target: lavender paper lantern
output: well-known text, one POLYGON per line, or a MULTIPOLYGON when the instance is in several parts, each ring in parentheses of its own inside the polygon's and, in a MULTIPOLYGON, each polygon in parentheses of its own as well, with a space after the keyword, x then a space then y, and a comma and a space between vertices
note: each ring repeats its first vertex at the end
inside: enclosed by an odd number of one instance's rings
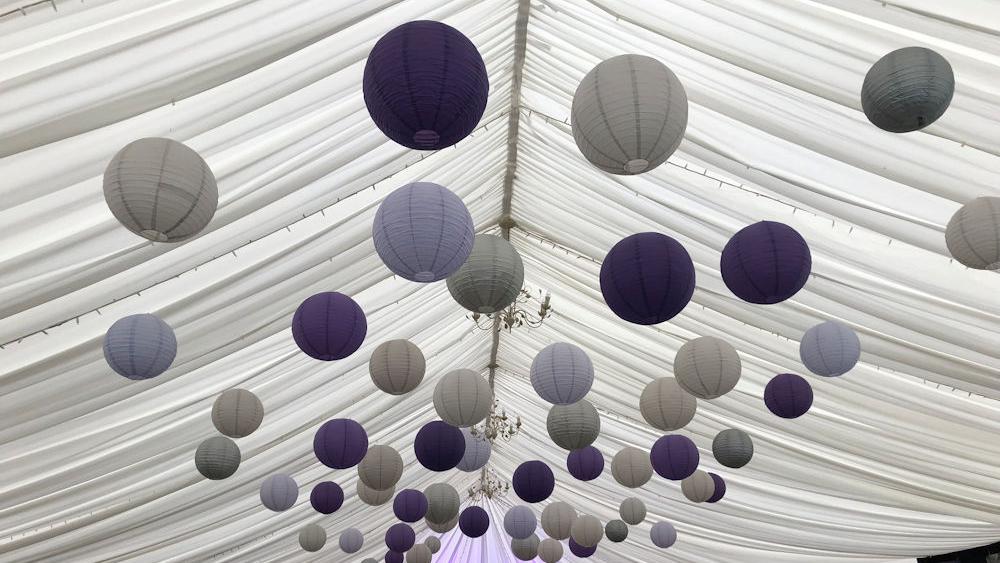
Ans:
POLYGON ((628 533, 628 525, 622 520, 615 519, 608 522, 605 526, 605 535, 611 542, 619 543, 627 539, 628 533))
POLYGON ((465 442, 465 450, 462 458, 455 469, 465 472, 472 472, 480 470, 488 461, 491 455, 491 445, 480 430, 474 435, 469 428, 463 428, 461 429, 465 442))
POLYGON ((786 373, 777 375, 769 381, 764 390, 764 398, 766 406, 774 414, 785 419, 794 419, 808 412, 813 402, 813 392, 809 383, 803 378, 795 374, 786 373))
POLYGON ((568 543, 571 553, 577 557, 582 558, 587 558, 596 553, 597 545, 586 547, 582 546, 571 537, 568 543))
POLYGON ((393 29, 379 39, 368 56, 363 75, 363 95, 371 118, 386 136, 405 147, 420 150, 436 150, 454 145, 472 132, 485 111, 489 89, 489 82, 485 64, 474 44, 464 35, 454 28, 436 21, 417 20, 403 24, 393 29))
POLYGON ((1000 197, 990 196, 982 196, 967 202, 954 213, 946 226, 945 241, 948 251, 955 260, 969 268, 994 271, 1000 269, 1000 197))
POLYGON ((650 461, 653 468, 660 476, 672 480, 682 480, 693 474, 697 469, 700 459, 698 450, 692 439, 679 435, 665 435, 656 441, 650 451, 650 461))
POLYGON ((133 380, 141 380, 155 377, 165 372, 170 366, 175 358, 177 350, 177 342, 172 328, 158 317, 151 314, 137 314, 124 317, 115 322, 106 333, 103 345, 104 356, 109 366, 118 374, 133 380))
POLYGON ((284 474, 275 474, 266 478, 261 484, 259 494, 262 504, 270 510, 277 512, 285 511, 294 505, 298 497, 298 485, 292 477, 284 474))
POLYGON ((388 550, 385 555, 384 558, 385 563, 404 563, 404 557, 403 553, 394 551, 392 550, 388 550))
POLYGON ((323 292, 311 296, 302 302, 293 316, 292 325, 293 338, 300 349, 310 356, 318 360, 329 361, 347 358, 360 347, 366 335, 367 323, 363 310, 353 299, 341 293, 335 292, 323 292))
POLYGON ((433 421, 424 425, 417 433, 414 443, 414 449, 417 460, 426 468, 432 471, 444 471, 455 468, 464 456, 465 446, 465 439, 460 429, 441 421, 433 421))
POLYGON ((241 463, 241 453, 235 442, 228 437, 220 436, 214 436, 203 441, 198 447, 195 454, 195 462, 197 470, 205 477, 212 480, 226 479, 235 473, 241 463))
POLYGON ((720 266, 723 280, 732 293, 747 302, 758 304, 774 304, 790 298, 802 288, 808 280, 811 269, 811 255, 807 243, 799 233, 785 224, 769 221, 762 221, 743 228, 728 241, 722 252, 720 266))
POLYGON ((482 508, 478 506, 469 506, 462 511, 459 520, 459 526, 464 535, 471 538, 477 538, 483 536, 489 528, 490 522, 487 512, 482 508))
POLYGON ((726 492, 726 484, 722 477, 714 473, 709 472, 709 475, 712 479, 714 483, 714 492, 712 496, 705 501, 708 503, 715 503, 722 499, 726 492))
POLYGON ((411 527, 405 523, 397 523, 389 527, 385 534, 385 545, 392 551, 402 553, 410 549, 415 544, 415 533, 411 527))
POLYGON ((416 522, 423 518, 426 514, 428 509, 428 501, 423 492, 412 489, 404 489, 398 493, 393 502, 393 511, 396 517, 403 522, 412 523, 416 522))
POLYGON ((860 358, 860 342, 857 336, 851 328, 844 324, 836 321, 826 321, 810 328, 805 332, 800 342, 800 357, 804 365, 814 374, 826 377, 833 377, 842 375, 853 369, 860 358))
POLYGON ((754 451, 753 442, 749 434, 740 430, 731 428, 720 431, 713 440, 712 448, 715 459, 721 464, 730 468, 739 468, 745 466, 752 459, 754 451))
POLYGON ((650 454, 642 449, 630 446, 626 446, 613 457, 611 465, 613 478, 620 484, 629 488, 636 488, 641 487, 649 481, 652 476, 653 471, 650 460, 650 454))
POLYGON ((603 471, 604 465, 604 459, 602 453, 596 448, 592 446, 586 446, 586 447, 571 451, 567 457, 567 469, 574 478, 583 481, 590 481, 600 476, 603 471))
POLYGON ((617 316, 627 321, 642 325, 658 324, 672 318, 682 311, 692 297, 695 285, 695 272, 692 260, 682 245, 668 236, 653 232, 643 232, 626 237, 617 243, 606 255, 600 270, 600 286, 605 302, 617 316))
POLYGON ((895 50, 885 55, 874 64, 865 76, 861 92, 862 109, 871 123, 886 131, 897 133, 916 131, 932 123, 942 116, 950 104, 954 92, 955 80, 951 66, 945 58, 933 50, 922 47, 911 46, 895 50))
POLYGON ((557 540, 564 540, 570 537, 571 528, 573 523, 577 517, 576 511, 566 502, 558 501, 553 502, 546 506, 541 515, 541 526, 546 535, 557 540))
POLYGON ((524 539, 534 534, 537 527, 537 520, 535 514, 528 506, 520 505, 509 508, 504 517, 504 528, 508 535, 516 539, 524 539))
POLYGON ((571 404, 580 401, 589 391, 594 381, 594 370, 592 362, 584 350, 572 344, 559 342, 551 344, 542 349, 534 358, 530 370, 530 381, 535 391, 542 399, 554 404, 571 404))
POLYGON ((350 419, 332 419, 323 424, 314 436, 313 446, 315 455, 320 462, 329 467, 336 469, 346 469, 357 465, 366 455, 368 448, 368 440, 367 435, 363 427, 355 421, 350 419))
POLYGON ((339 545, 342 551, 349 554, 356 553, 363 547, 364 541, 364 537, 361 531, 355 528, 348 528, 342 532, 339 538, 339 545))
POLYGON ((512 539, 511 544, 511 552, 519 561, 531 561, 537 557, 540 541, 536 534, 523 539, 512 539))
POLYGON ((326 481, 318 484, 313 488, 310 494, 310 503, 315 510, 323 514, 331 514, 335 512, 342 506, 344 499, 344 493, 341 487, 337 483, 330 481, 326 481))
POLYGON ((516 494, 524 501, 530 503, 535 503, 543 501, 549 497, 554 489, 555 481, 553 472, 543 461, 532 460, 521 463, 516 469, 513 475, 513 487, 516 494))
MULTIPOLYGON (((424 492, 428 502, 428 508, 425 518, 428 524, 445 525, 453 520, 457 520, 461 501, 458 492, 451 485, 444 483, 434 483, 426 488, 424 492)), ((438 532, 442 533, 451 529, 454 524, 438 532)))
POLYGON ((673 545, 676 541, 677 537, 677 533, 674 527, 668 522, 662 521, 656 523, 651 527, 650 534, 651 540, 654 545, 660 548, 667 548, 673 545))
POLYGON ((553 538, 546 538, 539 543, 538 552, 538 557, 545 563, 557 563, 563 556, 564 551, 561 543, 553 538))

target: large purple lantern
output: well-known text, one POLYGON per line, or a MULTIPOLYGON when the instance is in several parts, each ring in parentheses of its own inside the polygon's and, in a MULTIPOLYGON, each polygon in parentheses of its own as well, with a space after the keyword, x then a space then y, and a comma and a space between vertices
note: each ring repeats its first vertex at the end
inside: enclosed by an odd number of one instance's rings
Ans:
POLYGON ((771 304, 783 301, 791 297, 805 285, 811 270, 811 255, 807 243, 797 231, 785 224, 769 221, 762 221, 743 228, 732 237, 724 247, 721 257, 721 273, 726 286, 740 299, 757 304, 771 304))
POLYGON ((698 449, 691 439, 681 435, 664 435, 656 441, 650 451, 650 461, 655 471, 663 477, 672 480, 682 480, 693 474, 699 465, 700 457, 698 449))
POLYGON ((308 355, 319 360, 329 361, 347 358, 360 347, 365 337, 367 330, 366 318, 362 309, 352 298, 337 292, 324 292, 310 296, 297 308, 292 321, 292 330, 294 339, 299 348, 308 355))
POLYGON ((331 514, 335 512, 342 506, 344 499, 344 494, 342 489, 337 483, 330 481, 326 481, 318 484, 312 489, 310 496, 310 503, 315 510, 323 514, 331 514))
POLYGON ((487 512, 482 508, 478 506, 469 506, 463 510, 459 518, 459 526, 463 534, 471 538, 477 538, 483 536, 489 528, 490 522, 487 512))
POLYGON ((555 481, 553 472, 544 462, 536 460, 522 462, 513 473, 513 487, 516 494, 525 502, 534 503, 543 501, 549 497, 554 489, 555 481))
POLYGON ((423 492, 412 489, 406 489, 399 492, 395 498, 393 504, 393 511, 397 518, 404 522, 414 523, 423 518, 428 509, 428 501, 423 492))
POLYGON ((588 446, 583 448, 571 451, 567 457, 567 469, 577 480, 588 481, 595 479, 601 475, 604 467, 604 459, 602 454, 595 446, 588 446))
POLYGON ((483 60, 474 44, 458 30, 437 21, 410 21, 391 30, 377 42, 368 57, 363 76, 363 91, 365 103, 374 122, 383 133, 394 141, 409 148, 421 150, 436 150, 456 144, 474 130, 485 110, 489 89, 488 75, 483 60))
POLYGON ((368 445, 367 435, 363 427, 355 421, 350 419, 332 419, 323 424, 314 436, 314 451, 316 456, 324 465, 336 469, 345 469, 356 466, 367 453, 368 445))
POLYGON ((705 502, 711 503, 715 503, 722 499, 726 492, 726 484, 722 477, 714 473, 709 472, 708 474, 712 479, 715 486, 713 495, 705 502))
POLYGON ((569 546, 571 553, 580 558, 588 558, 596 552, 597 548, 597 544, 590 547, 586 547, 582 546, 571 537, 569 540, 569 546))
POLYGON ((626 237, 620 241, 609 251, 602 264, 600 274, 600 286, 605 301, 615 314, 626 321, 643 325, 657 324, 670 319, 679 313, 691 299, 695 285, 695 272, 692 260, 682 245, 668 236, 653 232, 643 232, 626 237))
POLYGON ((809 383, 804 378, 795 374, 786 373, 777 375, 769 381, 765 388, 764 397, 766 406, 774 414, 785 419, 794 419, 808 412, 813 402, 813 392, 809 383))
POLYGON ((465 439, 461 430, 442 421, 438 420, 427 423, 418 431, 414 443, 414 449, 417 460, 426 468, 432 471, 445 471, 456 467, 463 457, 465 449, 465 439))
POLYGON ((403 553, 410 549, 415 544, 415 533, 411 527, 405 523, 396 523, 387 530, 385 536, 385 542, 387 547, 392 551, 403 553))

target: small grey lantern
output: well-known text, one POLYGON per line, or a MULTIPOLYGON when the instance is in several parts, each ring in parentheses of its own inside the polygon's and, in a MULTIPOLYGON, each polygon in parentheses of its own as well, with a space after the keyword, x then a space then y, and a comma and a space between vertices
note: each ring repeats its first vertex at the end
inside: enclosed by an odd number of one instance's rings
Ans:
POLYGON ((362 502, 371 506, 380 506, 393 499, 395 492, 394 486, 384 490, 374 489, 365 485, 359 478, 356 487, 356 491, 359 498, 362 502))
POLYGON ((136 380, 148 379, 164 373, 172 363, 177 353, 177 342, 173 331, 170 326, 158 317, 151 314, 136 314, 121 318, 108 329, 103 344, 103 352, 108 365, 117 373, 129 379, 136 380))
POLYGON ((424 543, 429 549, 432 554, 436 554, 440 550, 441 546, 440 539, 436 536, 428 536, 424 541, 424 543))
POLYGON ((221 435, 204 440, 196 450, 195 459, 196 468, 205 477, 212 480, 226 479, 235 473, 241 463, 241 453, 234 441, 221 435))
POLYGON ((426 521, 428 528, 437 533, 446 533, 454 529, 458 525, 459 517, 457 514, 455 517, 448 521, 443 523, 438 523, 426 521))
POLYGON ((958 209, 948 222, 945 234, 946 245, 952 257, 960 263, 970 268, 982 270, 1000 270, 1000 197, 983 196, 972 200, 958 209))
POLYGON ((537 535, 532 535, 524 539, 512 539, 511 544, 511 552, 519 561, 531 561, 537 557, 540 542, 537 535))
POLYGON ((441 525, 457 519, 461 502, 459 495, 453 486, 445 483, 434 483, 427 487, 424 492, 428 502, 428 509, 425 515, 425 520, 429 523, 441 525))
POLYGON ((886 131, 900 133, 915 131, 933 123, 945 113, 952 99, 955 83, 953 71, 947 60, 935 51, 921 47, 907 47, 887 53, 873 65, 864 78, 861 94, 861 102, 864 113, 873 124, 886 131))
POLYGON ((601 426, 599 413, 591 403, 584 399, 575 403, 567 405, 552 405, 547 417, 546 425, 549 436, 555 444, 570 451, 586 447, 593 443, 599 435, 601 426))
POLYGON ((741 363, 738 353, 732 345, 722 339, 712 336, 703 336, 689 341, 680 347, 675 357, 674 370, 677 383, 687 392, 701 399, 713 399, 723 395, 734 388, 741 376, 741 363))
POLYGON ((571 530, 573 523, 577 517, 576 511, 566 502, 559 501, 551 503, 545 507, 541 515, 541 526, 546 535, 557 540, 564 540, 570 537, 571 530))
POLYGON ((615 455, 612 460, 612 475, 619 484, 629 488, 636 488, 641 487, 649 481, 652 476, 653 470, 648 452, 632 446, 626 446, 615 455))
POLYGON ((227 436, 234 438, 240 438, 250 435, 259 427, 263 419, 264 413, 262 404, 259 398, 249 390, 234 388, 225 391, 219 395, 213 405, 212 412, 212 421, 218 431, 227 436))
POLYGON ((369 362, 369 373, 374 383, 381 391, 394 395, 402 395, 413 391, 421 382, 425 374, 426 366, 425 359, 420 349, 408 340, 398 339, 381 343, 373 352, 369 362))
POLYGON ((604 536, 604 528, 599 519, 594 516, 587 514, 581 514, 576 518, 571 527, 571 531, 570 536, 575 542, 584 547, 595 547, 604 536))
POLYGON ((694 417, 697 406, 696 398, 684 391, 674 378, 662 377, 653 380, 644 389, 640 397, 640 411, 644 419, 655 428, 666 431, 677 430, 687 425, 694 417))
POLYGON ((611 542, 619 543, 625 540, 628 536, 628 527, 624 521, 616 519, 608 522, 605 526, 605 535, 611 542))
POLYGON ((350 554, 358 552, 363 547, 364 541, 364 536, 361 531, 356 528, 348 528, 342 532, 339 538, 339 546, 344 552, 350 554))
POLYGON ((457 427, 469 427, 482 421, 489 413, 493 400, 493 394, 486 379, 474 371, 467 369, 459 369, 447 373, 439 379, 435 387, 433 400, 436 412, 444 422, 457 427))
POLYGON ((366 454, 357 467, 359 478, 364 485, 374 490, 381 491, 392 489, 400 479, 403 469, 403 462, 399 453, 392 447, 385 445, 372 445, 368 450, 366 454))
POLYGON ((628 497, 620 503, 619 514, 624 522, 630 525, 638 525, 645 519, 647 512, 646 506, 642 500, 636 497, 628 497))
POLYGON ((288 475, 284 474, 275 474, 266 478, 262 483, 260 489, 260 497, 263 505, 270 510, 277 512, 285 511, 294 505, 298 497, 298 486, 294 479, 288 475))
POLYGON ((826 377, 833 377, 845 374, 854 367, 860 358, 860 342, 857 336, 851 328, 844 324, 836 321, 826 321, 810 328, 805 332, 800 343, 800 357, 804 365, 814 374, 826 377))
POLYGON ((538 552, 538 557, 545 563, 557 563, 563 556, 564 551, 561 543, 553 538, 546 538, 539 543, 538 552))
POLYGON ((752 459, 754 452, 753 441, 747 433, 733 428, 720 431, 713 440, 712 449, 715 459, 721 464, 730 468, 739 468, 745 466, 752 459))
POLYGON ((697 470, 691 475, 681 481, 682 494, 691 501, 697 503, 705 502, 713 496, 715 491, 715 482, 709 474, 701 470, 697 470))
POLYGON ((299 531, 299 541, 300 545, 305 551, 312 552, 317 552, 325 545, 327 538, 327 534, 324 528, 316 524, 308 524, 299 531))
POLYGON ((498 312, 513 303, 522 288, 524 275, 523 262, 511 243, 498 236, 487 234, 480 234, 475 236, 471 253, 462 266, 453 274, 447 278, 447 286, 454 300, 463 307, 473 312, 486 314, 498 312))
POLYGON ((432 559, 432 553, 428 546, 422 543, 420 544, 415 544, 411 549, 406 552, 406 563, 431 563, 432 559))

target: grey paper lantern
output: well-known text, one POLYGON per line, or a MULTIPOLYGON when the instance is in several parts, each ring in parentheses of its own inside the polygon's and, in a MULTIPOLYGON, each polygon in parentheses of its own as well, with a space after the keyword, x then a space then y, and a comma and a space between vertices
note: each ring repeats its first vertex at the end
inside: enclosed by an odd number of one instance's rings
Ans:
POLYGON ((518 560, 525 561, 530 561, 536 558, 538 554, 538 550, 540 542, 536 535, 532 535, 524 539, 512 539, 511 544, 511 552, 518 560))
POLYGON ((421 382, 425 374, 426 366, 425 359, 420 349, 408 340, 399 339, 382 342, 374 351, 369 362, 369 373, 374 383, 381 391, 394 395, 402 395, 413 391, 421 382))
POLYGON ((645 519, 647 512, 646 506, 642 500, 636 497, 629 497, 622 501, 619 510, 619 514, 624 522, 630 525, 638 525, 645 519))
POLYGON ((351 554, 358 552, 363 547, 364 541, 364 536, 361 531, 356 528, 348 528, 342 532, 339 538, 339 543, 340 549, 346 553, 351 554))
POLYGON ((957 210, 947 224, 945 235, 946 245, 951 255, 960 263, 970 268, 984 270, 1000 270, 1000 197, 983 196, 970 201, 957 210))
POLYGON ((441 543, 439 538, 435 536, 430 536, 425 539, 424 543, 429 549, 432 554, 437 553, 441 547, 441 543))
POLYGON ((362 502, 371 506, 380 506, 390 501, 395 496, 395 486, 384 490, 378 490, 367 486, 359 479, 356 487, 357 495, 362 502))
POLYGON ((814 374, 826 377, 840 376, 853 369, 860 357, 860 342, 857 336, 851 328, 844 324, 836 321, 827 321, 809 328, 804 334, 800 343, 800 357, 804 365, 814 374))
POLYGON ((668 522, 662 521, 652 525, 650 532, 650 536, 653 544, 658 547, 663 548, 667 548, 673 545, 676 541, 677 537, 677 533, 673 525, 668 522))
POLYGON ((366 558, 361 562, 364 563, 381 563, 377 560, 369 557, 370 558, 366 558))
POLYGON ((584 547, 595 547, 604 535, 604 529, 599 519, 594 516, 587 514, 580 514, 574 521, 571 527, 570 537, 577 543, 584 547))
POLYGON ((151 314, 136 314, 119 319, 107 331, 103 345, 104 356, 109 366, 117 373, 129 379, 136 380, 148 379, 164 373, 172 363, 177 353, 177 342, 172 328, 158 317, 151 314))
POLYGON ((747 433, 737 429, 730 428, 719 432, 713 440, 712 449, 715 459, 721 464, 730 468, 739 468, 745 466, 753 458, 754 448, 752 440, 747 433))
POLYGON ((486 379, 476 372, 468 369, 459 369, 450 372, 441 377, 435 387, 433 399, 436 412, 443 421, 453 426, 460 427, 468 427, 482 421, 489 413, 493 400, 493 394, 486 379))
POLYGON ((542 399, 554 404, 569 404, 579 402, 589 391, 594 381, 594 370, 591 360, 580 347, 567 343, 554 343, 542 349, 533 360, 530 370, 530 380, 535 391, 542 399))
POLYGON ((432 553, 428 546, 424 544, 415 544, 411 549, 406 552, 406 563, 430 563, 432 559, 432 553))
POLYGON ((327 538, 327 534, 324 528, 316 524, 308 524, 299 531, 299 541, 300 545, 305 551, 312 552, 317 552, 325 545, 327 538))
POLYGON ((260 498, 263 505, 270 510, 280 512, 291 508, 297 500, 298 496, 298 487, 296 482, 291 476, 284 474, 273 474, 265 479, 262 483, 260 489, 260 498))
POLYGON ((218 396, 213 405, 212 412, 212 420, 214 425, 219 432, 229 437, 238 438, 247 436, 254 432, 261 424, 264 414, 262 403, 258 397, 249 390, 235 388, 226 390, 218 396))
POLYGON ((599 435, 601 426, 599 413, 591 403, 585 400, 581 400, 575 403, 567 405, 556 404, 551 407, 546 420, 546 425, 549 436, 556 445, 568 450, 574 450, 586 447, 593 443, 599 435))
POLYGON ((674 372, 677 382, 684 390, 698 398, 705 399, 713 399, 723 395, 735 387, 741 375, 741 361, 735 348, 727 342, 714 336, 703 336, 692 340, 681 346, 676 355, 674 365, 674 372))
POLYGON ((541 526, 546 535, 557 540, 564 540, 570 537, 571 530, 573 523, 577 517, 576 511, 566 502, 559 501, 551 503, 544 509, 541 515, 541 526))
POLYGON ((196 469, 205 477, 212 480, 219 480, 227 478, 235 473, 241 463, 241 453, 234 441, 221 435, 204 440, 198 447, 195 456, 196 469))
POLYGON ((687 499, 696 503, 701 503, 706 501, 712 497, 715 491, 715 483, 711 476, 706 472, 701 470, 696 470, 692 475, 682 480, 681 483, 682 492, 687 499))
POLYGON ((935 51, 921 47, 907 47, 890 52, 877 61, 866 74, 862 87, 861 100, 863 111, 871 122, 878 127, 889 132, 900 133, 918 130, 934 122, 946 112, 954 92, 954 74, 948 61, 935 51))
POLYGON ((673 431, 684 427, 692 420, 696 412, 697 404, 695 397, 684 391, 674 378, 668 377, 662 377, 653 380, 644 389, 640 397, 639 405, 642 416, 649 424, 658 429, 668 431, 673 431))
POLYGON ((359 478, 362 483, 372 489, 381 491, 393 488, 401 477, 403 469, 403 462, 399 453, 392 447, 385 445, 372 445, 368 450, 366 454, 357 467, 359 478))
POLYGON ((508 535, 516 539, 524 539, 534 534, 537 527, 537 520, 535 514, 529 507, 522 505, 511 507, 504 516, 504 528, 508 535))
POLYGON ((459 520, 459 516, 457 515, 449 521, 442 523, 437 523, 426 521, 428 528, 437 533, 445 533, 449 532, 455 528, 458 524, 459 520))
POLYGON ((439 524, 443 524, 457 518, 461 501, 458 493, 453 486, 445 483, 434 483, 427 487, 424 492, 428 500, 428 510, 425 516, 425 520, 429 523, 439 524))
POLYGON ((626 446, 612 458, 612 475, 618 483, 626 487, 633 488, 641 487, 649 481, 652 476, 653 470, 648 452, 632 446, 626 446))
POLYGON ((595 66, 580 83, 573 97, 571 113, 572 132, 577 145, 586 159, 599 169, 614 174, 637 174, 652 170, 667 160, 680 144, 687 124, 688 108, 686 93, 681 83, 671 70, 655 59, 643 55, 627 54, 608 59, 595 66))
POLYGON ((546 538, 539 543, 538 550, 538 557, 545 563, 557 563, 563 556, 563 548, 560 542, 552 538, 546 538))
POLYGON ((465 451, 462 459, 456 467, 459 470, 465 472, 472 472, 480 470, 488 461, 491 455, 491 446, 489 441, 485 439, 481 429, 474 436, 469 428, 463 428, 462 432, 465 439, 465 451))
POLYGON ((466 309, 478 313, 494 313, 503 309, 512 303, 518 295, 523 285, 524 271, 521 258, 511 243, 498 236, 487 234, 480 234, 475 236, 473 248, 468 258, 456 272, 447 278, 447 286, 454 300, 466 309))
POLYGON ((628 527, 624 521, 616 519, 608 522, 605 526, 605 535, 611 542, 619 543, 628 538, 628 527))
POLYGON ((164 138, 144 138, 129 143, 114 156, 105 170, 103 190, 106 202, 116 219, 129 230, 149 240, 160 242, 179 242, 194 236, 208 225, 215 213, 218 203, 218 190, 215 177, 207 164, 196 152, 180 142, 164 138))

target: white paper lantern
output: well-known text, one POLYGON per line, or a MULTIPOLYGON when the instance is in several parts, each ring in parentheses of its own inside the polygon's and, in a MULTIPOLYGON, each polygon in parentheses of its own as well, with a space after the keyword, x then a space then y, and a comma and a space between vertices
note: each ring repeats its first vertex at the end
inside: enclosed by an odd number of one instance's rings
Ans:
POLYGON ((226 479, 235 473, 241 463, 241 452, 233 440, 222 436, 216 436, 207 439, 200 444, 196 451, 195 462, 197 470, 208 479, 217 480, 226 479))
POLYGON ((662 521, 656 523, 651 527, 650 534, 651 539, 654 545, 661 548, 667 548, 673 545, 676 541, 677 537, 677 533, 675 529, 669 522, 662 521))
POLYGON ((465 451, 461 460, 456 467, 458 470, 465 472, 472 472, 480 470, 488 461, 491 455, 491 447, 490 442, 486 440, 482 430, 479 430, 477 435, 473 435, 469 428, 462 428, 462 432, 465 439, 465 451))
POLYGON ((356 489, 357 495, 362 502, 371 506, 380 506, 390 501, 396 495, 394 486, 384 490, 378 490, 367 486, 359 479, 356 483, 356 489))
POLYGON ((861 93, 862 110, 873 124, 886 131, 900 133, 918 130, 934 122, 946 112, 954 92, 954 74, 948 61, 935 51, 921 47, 907 47, 890 52, 877 61, 865 76, 861 93))
POLYGON ((715 491, 715 482, 709 474, 701 470, 697 470, 691 475, 681 481, 682 494, 691 501, 697 503, 701 503, 706 501, 712 497, 715 491))
POLYGON ((254 432, 260 425, 264 415, 263 406, 259 398, 249 390, 233 388, 225 391, 219 395, 213 405, 212 412, 212 420, 214 425, 219 432, 229 437, 238 438, 247 436, 254 432))
POLYGON ((556 404, 551 407, 546 420, 546 425, 549 436, 556 445, 571 451, 591 445, 599 435, 601 426, 599 413, 591 403, 584 399, 575 403, 567 405, 556 404))
POLYGON ((727 342, 714 336, 703 336, 692 340, 681 346, 676 355, 674 365, 674 372, 677 382, 684 390, 698 398, 705 399, 713 399, 721 396, 733 389, 739 380, 741 372, 741 361, 735 348, 727 342))
POLYGON ((538 552, 538 557, 545 563, 557 563, 563 556, 563 548, 560 542, 552 538, 546 538, 539 543, 538 552))
POLYGON ((498 236, 487 234, 480 234, 475 236, 473 248, 468 258, 456 272, 447 278, 447 286, 454 300, 470 311, 489 314, 502 310, 513 302, 522 288, 524 275, 523 262, 511 243, 498 236))
POLYGON ((441 377, 435 387, 433 400, 436 412, 443 421, 453 426, 460 427, 469 427, 482 421, 489 413, 493 400, 493 395, 487 380, 473 370, 465 369, 459 369, 450 372, 441 377))
POLYGON ((581 348, 567 343, 554 343, 542 349, 533 360, 530 370, 531 383, 536 392, 542 399, 554 404, 570 404, 580 401, 589 391, 594 381, 594 370, 591 360, 581 348))
POLYGON ((411 549, 406 552, 406 563, 430 563, 432 560, 432 553, 428 546, 424 544, 415 544, 411 549))
POLYGON ((305 551, 312 552, 317 552, 325 545, 327 538, 327 534, 324 528, 316 524, 308 524, 299 531, 299 541, 300 545, 305 551))
POLYGON ((374 351, 369 362, 369 372, 373 382, 381 391, 394 395, 402 395, 413 391, 421 382, 425 374, 426 366, 425 359, 420 349, 408 340, 398 339, 381 343, 374 351))
POLYGON ((453 486, 445 483, 434 483, 426 488, 424 492, 428 502, 428 509, 424 519, 430 524, 444 524, 449 522, 454 519, 457 521, 461 501, 457 491, 453 486))
POLYGON ((512 553, 518 560, 525 561, 530 561, 536 558, 538 554, 538 550, 540 542, 535 534, 523 539, 512 539, 511 544, 511 549, 512 553))
POLYGON ((646 507, 642 500, 636 497, 629 497, 622 501, 620 505, 619 513, 623 521, 630 525, 638 525, 645 519, 647 512, 646 507))
POLYGON ((730 468, 739 468, 745 466, 753 458, 754 448, 752 440, 747 433, 737 429, 725 429, 717 434, 713 441, 712 449, 715 459, 721 464, 730 468))
POLYGON ((569 538, 572 526, 577 517, 576 511, 566 502, 559 501, 551 503, 545 507, 541 515, 541 526, 546 535, 557 540, 564 540, 569 538))
POLYGON ((280 512, 291 508, 295 503, 298 497, 298 486, 294 479, 288 475, 282 474, 275 474, 266 478, 262 483, 260 489, 260 498, 263 505, 267 508, 273 511, 280 512))
POLYGON ((860 342, 857 336, 851 328, 844 324, 836 321, 827 321, 809 328, 804 334, 800 343, 800 357, 804 365, 814 374, 826 377, 840 376, 853 369, 860 357, 860 342))
POLYGON ((170 326, 158 317, 151 314, 137 314, 124 317, 115 322, 106 333, 103 345, 104 356, 109 366, 117 373, 129 379, 136 380, 148 379, 164 373, 170 366, 175 358, 177 350, 177 342, 173 331, 170 326))
POLYGON ((403 469, 403 462, 399 453, 392 447, 385 445, 372 445, 368 450, 366 454, 356 468, 361 482, 368 487, 375 490, 382 491, 393 488, 401 477, 403 469))
POLYGON ((342 532, 339 538, 339 546, 344 552, 350 554, 355 553, 363 547, 364 541, 364 536, 361 531, 355 528, 348 528, 342 532))
POLYGON ((534 534, 537 527, 537 520, 534 513, 529 507, 522 505, 511 507, 504 516, 504 528, 508 535, 516 539, 524 539, 534 534))
POLYGON ((587 514, 580 514, 574 521, 571 527, 570 537, 577 543, 584 547, 595 547, 604 536, 604 528, 600 521, 594 516, 587 514))
POLYGON ((435 536, 429 536, 424 540, 424 544, 428 547, 431 553, 434 554, 438 552, 441 547, 441 543, 439 538, 435 536))
POLYGON ((626 487, 633 488, 641 487, 649 481, 652 476, 653 470, 648 452, 632 446, 626 446, 615 455, 612 460, 612 475, 618 483, 626 487))
POLYGON ((674 378, 668 377, 662 377, 653 380, 644 389, 640 397, 640 411, 644 419, 655 428, 666 431, 673 431, 684 427, 693 419, 697 406, 696 398, 684 391, 674 378))
POLYGON ((1000 197, 983 196, 972 200, 958 209, 947 224, 945 236, 946 245, 951 255, 960 263, 970 268, 984 270, 1000 270, 1000 197))

